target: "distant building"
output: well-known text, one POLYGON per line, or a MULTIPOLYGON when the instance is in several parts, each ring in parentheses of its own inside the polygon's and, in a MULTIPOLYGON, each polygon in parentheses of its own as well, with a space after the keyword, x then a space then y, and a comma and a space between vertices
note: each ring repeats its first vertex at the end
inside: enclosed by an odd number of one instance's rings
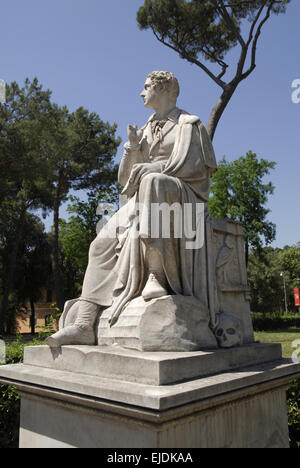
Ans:
MULTIPOLYGON (((51 289, 43 289, 40 301, 34 304, 35 308, 35 322, 36 332, 43 331, 38 327, 43 327, 48 325, 50 320, 53 315, 53 308, 50 307, 56 302, 55 292, 51 289)), ((16 318, 17 333, 31 333, 31 321, 30 323, 31 315, 31 310, 30 301, 28 300, 26 304, 27 311, 22 314, 22 316, 16 318)))

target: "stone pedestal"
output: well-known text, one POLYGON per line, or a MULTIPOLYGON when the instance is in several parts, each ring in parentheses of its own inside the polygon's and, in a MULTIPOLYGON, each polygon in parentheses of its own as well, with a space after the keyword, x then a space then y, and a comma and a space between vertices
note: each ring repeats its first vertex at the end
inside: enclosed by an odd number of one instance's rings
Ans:
POLYGON ((210 318, 208 308, 195 298, 186 296, 174 295, 146 301, 141 297, 134 299, 126 306, 114 327, 109 327, 110 309, 105 310, 101 315, 98 328, 98 345, 107 345, 116 344, 123 347, 144 351, 177 351, 194 351, 202 349, 218 349, 217 341, 209 325, 210 318))
POLYGON ((222 448, 288 447, 288 429, 285 391, 291 379, 300 376, 300 364, 286 359, 281 359, 280 345, 257 344, 226 350, 177 353, 154 353, 125 350, 117 347, 101 347, 67 346, 54 352, 47 347, 26 348, 24 364, 0 367, 0 382, 16 385, 21 395, 21 413, 20 448, 55 448, 70 447, 93 448, 222 448))

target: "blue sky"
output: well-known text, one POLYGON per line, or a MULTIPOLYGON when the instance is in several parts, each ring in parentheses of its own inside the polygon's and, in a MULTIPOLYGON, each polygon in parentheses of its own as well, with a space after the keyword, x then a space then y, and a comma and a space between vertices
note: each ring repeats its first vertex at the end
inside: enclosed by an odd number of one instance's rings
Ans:
MULTIPOLYGON (((143 125, 149 115, 149 110, 145 109, 139 96, 146 76, 151 71, 160 69, 172 71, 178 78, 181 85, 181 94, 177 105, 193 114, 199 115, 202 121, 207 123, 211 109, 220 95, 220 89, 198 68, 179 58, 176 53, 159 44, 150 31, 140 31, 136 24, 136 10, 143 4, 141 0, 11 0, 1 4, 0 31, 1 49, 0 78, 7 82, 16 81, 22 85, 26 77, 32 78, 36 76, 43 85, 53 91, 53 100, 60 105, 66 104, 71 111, 81 106, 98 113, 103 120, 118 124, 118 134, 123 141, 117 156, 118 161, 121 156, 122 146, 126 140, 126 128, 128 123, 143 125)), ((293 104, 291 98, 293 81, 300 78, 299 53, 300 0, 292 0, 285 15, 274 16, 265 27, 258 50, 256 72, 240 86, 231 101, 217 129, 214 144, 218 161, 224 155, 232 161, 251 149, 260 157, 277 162, 277 167, 266 180, 272 180, 277 189, 269 202, 269 219, 277 225, 277 238, 273 245, 280 247, 300 241, 300 182, 299 127, 300 104, 293 104)))

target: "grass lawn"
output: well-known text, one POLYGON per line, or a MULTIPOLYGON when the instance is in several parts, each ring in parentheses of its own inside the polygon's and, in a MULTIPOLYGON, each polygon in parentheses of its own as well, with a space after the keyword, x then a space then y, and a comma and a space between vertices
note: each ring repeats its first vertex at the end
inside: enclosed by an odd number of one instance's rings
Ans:
MULTIPOLYGON (((261 342, 273 342, 282 344, 282 350, 283 356, 288 358, 292 357, 292 353, 297 349, 292 347, 292 343, 296 340, 300 340, 300 328, 288 328, 290 329, 271 331, 265 331, 255 332, 255 339, 261 342)), ((298 354, 298 358, 300 358, 300 351, 298 354)), ((297 347, 300 348, 300 341, 297 347)))

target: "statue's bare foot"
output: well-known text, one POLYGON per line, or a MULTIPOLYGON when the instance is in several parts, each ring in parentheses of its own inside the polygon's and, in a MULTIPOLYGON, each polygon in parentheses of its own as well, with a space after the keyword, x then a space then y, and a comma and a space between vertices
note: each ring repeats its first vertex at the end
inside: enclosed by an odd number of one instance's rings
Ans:
POLYGON ((64 345, 95 345, 96 340, 95 337, 95 333, 93 327, 87 326, 72 325, 63 329, 51 336, 46 339, 45 341, 48 346, 52 348, 58 348, 64 345))
POLYGON ((146 284, 144 289, 142 293, 142 298, 143 296, 144 300, 148 300, 161 297, 168 295, 166 288, 162 285, 163 281, 159 280, 157 276, 153 273, 150 273, 146 284))

